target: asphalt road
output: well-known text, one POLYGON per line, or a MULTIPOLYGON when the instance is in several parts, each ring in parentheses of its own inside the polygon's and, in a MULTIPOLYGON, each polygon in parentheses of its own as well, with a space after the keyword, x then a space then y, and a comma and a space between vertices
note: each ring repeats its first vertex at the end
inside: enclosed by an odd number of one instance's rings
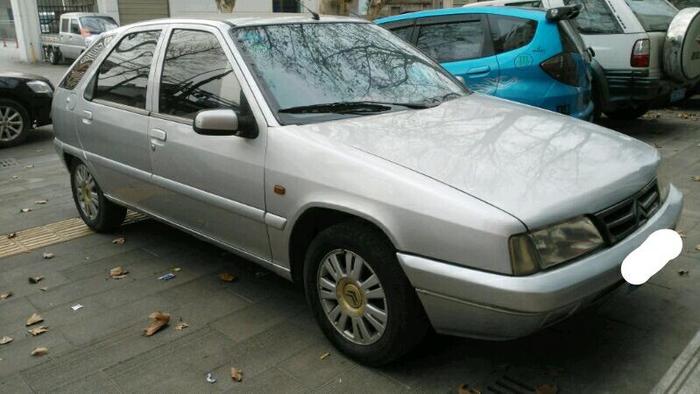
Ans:
MULTIPOLYGON (((230 391, 257 392, 455 392, 461 383, 480 388, 482 392, 531 392, 539 384, 555 384, 561 392, 648 392, 657 383, 700 328, 700 252, 694 249, 700 242, 700 183, 692 180, 700 171, 700 98, 676 110, 655 111, 642 120, 604 125, 656 146, 664 158, 664 170, 685 194, 686 202, 679 228, 685 234, 683 254, 635 292, 617 295, 598 309, 586 311, 535 335, 515 341, 492 342, 431 335, 420 348, 395 364, 381 369, 366 368, 351 361, 335 350, 316 326, 298 288, 249 262, 150 219, 130 224, 114 235, 92 234, 0 259, 0 292, 13 291, 13 296, 0 302, 0 336, 12 336, 15 341, 0 346, 0 392, 189 392, 230 391), (172 324, 150 338, 142 335, 150 313, 158 310, 171 313, 172 324), (26 333, 25 321, 34 312, 41 314, 50 331, 35 337, 26 333), (130 272, 123 280, 108 279, 110 268, 120 265, 130 272), (244 382, 234 383, 229 374, 231 366, 243 370, 244 382), (222 272, 234 273, 239 279, 227 284, 217 277, 222 272), (179 267, 175 280, 161 281, 156 278, 179 267), (30 357, 31 350, 44 346, 49 353, 42 357, 30 357), (28 276, 45 276, 39 284, 28 284, 28 276), (117 236, 126 238, 123 246, 111 243, 117 236), (218 382, 211 384, 204 379, 210 371, 218 382), (190 326, 180 331, 174 328, 182 320, 190 326), (51 259, 41 258, 45 251, 56 255, 51 259), (78 303, 84 308, 71 310, 78 303)), ((78 216, 70 196, 68 175, 53 151, 51 126, 32 133, 24 145, 0 151, 0 159, 11 163, 0 172, 0 234, 32 229, 78 216), (20 208, 33 208, 30 212, 20 214, 20 208), (38 200, 48 200, 46 204, 34 204, 38 200)), ((26 68, 57 81, 65 68, 43 65, 26 68)), ((13 65, 0 63, 0 69, 13 65)))

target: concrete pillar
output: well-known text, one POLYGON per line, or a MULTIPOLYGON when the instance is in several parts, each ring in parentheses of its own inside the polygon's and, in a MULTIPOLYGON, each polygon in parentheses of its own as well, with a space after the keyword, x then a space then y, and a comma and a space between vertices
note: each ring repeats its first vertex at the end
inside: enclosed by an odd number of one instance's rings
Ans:
POLYGON ((16 33, 20 52, 20 60, 32 63, 36 63, 42 59, 40 27, 36 0, 11 0, 12 11, 14 17, 16 33))
POLYGON ((118 0, 96 0, 97 8, 97 12, 101 14, 105 14, 110 16, 121 25, 119 18, 119 13, 118 0))

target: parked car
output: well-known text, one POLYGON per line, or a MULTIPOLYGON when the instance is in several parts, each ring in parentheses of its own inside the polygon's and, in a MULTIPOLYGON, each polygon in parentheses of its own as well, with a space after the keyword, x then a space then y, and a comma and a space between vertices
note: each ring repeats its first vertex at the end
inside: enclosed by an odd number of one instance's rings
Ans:
POLYGON ((590 58, 582 41, 567 19, 575 17, 578 12, 572 7, 564 8, 554 16, 545 14, 542 10, 496 7, 473 7, 423 11, 379 19, 376 23, 390 30, 437 61, 451 73, 464 79, 466 85, 474 91, 524 103, 587 120, 592 118, 590 58))
POLYGON ((667 0, 545 0, 539 1, 513 0, 477 2, 471 5, 485 6, 490 5, 503 6, 555 8, 564 5, 582 5, 581 14, 572 22, 580 33, 586 45, 592 48, 601 67, 594 71, 594 83, 593 96, 597 107, 609 117, 617 119, 634 119, 644 114, 648 109, 665 105, 682 100, 692 92, 700 79, 700 42, 697 38, 700 33, 700 8, 687 8, 680 12, 667 0))
POLYGON ((359 18, 297 16, 216 21, 178 19, 141 22, 103 36, 73 66, 56 91, 53 107, 57 152, 68 167, 76 208, 87 225, 97 231, 111 231, 123 221, 127 207, 145 213, 249 259, 304 287, 308 302, 325 336, 350 357, 371 365, 385 364, 408 351, 422 339, 430 325, 440 333, 499 340, 524 336, 563 319, 613 291, 621 284, 620 262, 654 230, 674 227, 682 208, 682 193, 657 175, 660 157, 655 148, 629 137, 574 118, 469 91, 433 60, 386 30, 359 18))
POLYGON ((66 13, 61 15, 58 34, 42 34, 42 43, 44 54, 44 58, 52 64, 57 64, 64 59, 71 60, 75 59, 101 34, 119 27, 111 16, 93 13, 66 13))
POLYGON ((32 74, 12 72, 0 72, 0 148, 10 147, 19 144, 25 140, 28 132, 32 129, 51 123, 50 113, 53 94, 53 87, 50 81, 44 77, 32 74))

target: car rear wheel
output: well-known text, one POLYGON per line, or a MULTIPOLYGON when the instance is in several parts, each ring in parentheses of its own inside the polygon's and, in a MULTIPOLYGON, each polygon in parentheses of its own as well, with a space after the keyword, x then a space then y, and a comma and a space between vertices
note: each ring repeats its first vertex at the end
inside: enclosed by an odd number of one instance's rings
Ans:
POLYGON ((633 120, 638 118, 645 114, 649 110, 645 107, 639 107, 637 108, 633 108, 623 109, 612 111, 606 111, 605 114, 608 118, 615 120, 633 120))
POLYGON ((6 99, 0 99, 0 148, 15 146, 23 142, 26 138, 26 134, 30 127, 30 120, 26 109, 20 104, 12 100, 6 99))
POLYGON ((307 299, 323 332, 334 345, 353 359, 368 365, 383 365, 403 355, 420 342, 427 332, 429 325, 415 291, 404 274, 396 258, 396 252, 383 234, 372 226, 359 222, 347 222, 332 226, 319 234, 312 242, 306 254, 304 270, 304 280, 307 299))
POLYGON ((125 218, 126 213, 126 209, 106 199, 100 187, 88 168, 83 162, 76 162, 71 167, 71 184, 73 197, 77 208, 82 219, 90 228, 97 232, 109 232, 119 227, 125 218))

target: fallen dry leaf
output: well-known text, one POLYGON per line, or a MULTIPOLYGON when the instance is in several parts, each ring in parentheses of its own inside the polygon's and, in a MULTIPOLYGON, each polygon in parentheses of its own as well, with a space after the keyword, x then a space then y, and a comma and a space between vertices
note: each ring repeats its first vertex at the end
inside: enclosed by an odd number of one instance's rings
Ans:
POLYGON ((692 176, 691 179, 696 182, 700 182, 700 176, 692 176))
POLYGON ((232 274, 227 272, 223 272, 225 273, 220 273, 219 276, 220 279, 225 282, 233 282, 236 278, 237 277, 232 274))
POLYGON ((122 266, 118 266, 113 268, 110 270, 110 277, 114 279, 120 279, 125 278, 128 273, 128 271, 124 270, 122 266))
POLYGON ((48 287, 41 287, 40 290, 43 291, 47 291, 48 289, 48 287))
POLYGON ((74 311, 76 311, 83 308, 84 306, 80 304, 76 304, 72 306, 71 305, 71 309, 74 311))
POLYGON ((459 386, 458 391, 459 394, 481 394, 481 392, 479 389, 470 387, 466 384, 463 384, 459 386))
POLYGON ((27 169, 30 169, 34 167, 35 166, 31 164, 29 165, 25 165, 26 170, 27 169))
POLYGON ((8 298, 12 296, 12 292, 2 292, 4 293, 0 293, 0 300, 3 300, 8 298))
POLYGON ((689 271, 687 270, 679 270, 678 273, 680 276, 685 276, 689 275, 689 271))
POLYGON ((33 336, 36 336, 46 332, 48 332, 48 327, 44 326, 40 326, 27 331, 33 336))
POLYGON ((237 382, 241 382, 243 378, 243 374, 242 370, 232 367, 231 370, 231 374, 232 380, 237 382))
POLYGON ((175 326, 175 330, 180 331, 184 330, 185 328, 189 327, 188 323, 184 322, 180 322, 175 326))
POLYGON ((695 249, 699 251, 700 251, 700 244, 696 245, 695 249))
POLYGON ((330 355, 329 351, 324 353, 320 355, 320 360, 323 360, 329 357, 330 355))
POLYGON ((42 356, 47 354, 48 353, 48 349, 45 347, 36 347, 31 353, 32 356, 42 356))
POLYGON ((42 276, 38 276, 34 277, 29 277, 28 280, 30 284, 35 284, 43 280, 45 278, 42 276))
POLYGON ((31 211, 31 208, 22 208, 21 210, 20 208, 20 213, 27 213, 31 211))
POLYGON ((43 321, 43 319, 39 314, 35 313, 34 312, 26 322, 26 326, 30 326, 32 325, 43 321))
POLYGON ((49 252, 44 252, 43 254, 43 258, 46 259, 51 259, 55 257, 55 255, 53 253, 49 252))
POLYGON ((7 234, 7 239, 11 239, 15 238, 17 234, 14 232, 7 234))
POLYGON ((8 336, 4 336, 0 338, 0 345, 4 345, 9 343, 13 341, 13 338, 8 336))
POLYGON ((677 232, 681 238, 686 238, 686 235, 684 231, 682 230, 678 230, 677 232))
POLYGON ((175 267, 171 270, 174 272, 180 272, 182 269, 179 267, 175 267))
POLYGON ((535 387, 535 394, 557 394, 558 390, 558 387, 554 384, 542 384, 535 387))
POLYGON ((149 317, 151 321, 147 328, 144 329, 144 336, 151 336, 161 329, 163 327, 168 324, 170 318, 170 314, 157 311, 150 314, 149 317))
POLYGON ((118 245, 123 245, 125 243, 125 239, 124 237, 120 237, 113 240, 112 241, 113 244, 118 245))
POLYGON ((47 200, 37 200, 33 202, 38 205, 43 205, 47 203, 49 201, 47 200))

